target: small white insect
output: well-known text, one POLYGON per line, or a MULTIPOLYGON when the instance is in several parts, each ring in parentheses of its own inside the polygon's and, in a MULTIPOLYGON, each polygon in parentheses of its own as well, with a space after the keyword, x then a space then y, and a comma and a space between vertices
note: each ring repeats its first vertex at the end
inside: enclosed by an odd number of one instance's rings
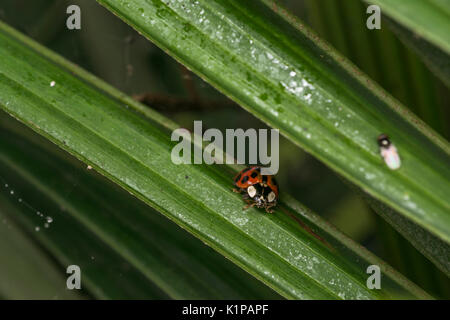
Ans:
POLYGON ((396 148, 391 142, 386 134, 382 134, 377 138, 380 149, 380 153, 384 160, 386 164, 391 170, 395 170, 400 168, 401 164, 400 158, 398 152, 396 148))

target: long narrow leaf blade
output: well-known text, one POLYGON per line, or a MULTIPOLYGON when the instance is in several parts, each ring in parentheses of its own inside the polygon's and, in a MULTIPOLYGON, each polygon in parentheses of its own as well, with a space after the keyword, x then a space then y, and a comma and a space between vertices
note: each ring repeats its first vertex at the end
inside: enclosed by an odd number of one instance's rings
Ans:
POLYGON ((8 202, 7 197, 0 192, 0 202, 2 205, 0 209, 0 243, 0 297, 3 299, 68 299, 81 299, 86 298, 80 292, 67 290, 65 277, 62 273, 60 269, 56 268, 46 253, 15 224, 6 213, 7 209, 4 204, 8 202))
POLYGON ((448 142, 439 136, 348 62, 320 40, 296 19, 286 14, 282 20, 271 8, 256 1, 201 0, 195 1, 151 1, 131 0, 126 2, 111 0, 98 0, 104 5, 144 35, 265 122, 279 129, 284 135, 370 194, 388 205, 445 241, 450 242, 450 206, 447 200, 450 196, 450 148, 448 142), (395 171, 389 170, 381 158, 376 139, 382 133, 388 134, 399 151, 402 162, 401 168, 395 171))
MULTIPOLYGON (((0 129, 0 182, 8 186, 0 188, 0 209, 8 209, 9 219, 20 222, 37 243, 41 243, 63 267, 74 263, 82 269, 82 288, 98 299, 163 299, 172 298, 195 299, 246 299, 279 298, 273 292, 210 249, 141 202, 94 174, 84 166, 65 157, 48 142, 41 138, 32 143, 29 138, 30 134, 14 128, 15 130, 0 129), (45 225, 43 221, 50 215, 53 223, 45 225), (41 217, 36 211, 46 215, 41 217)), ((4 125, 6 121, 1 121, 4 114, 0 112, 0 123, 4 125)), ((65 282, 60 286, 65 290, 65 282)))
POLYGON ((440 48, 450 56, 450 2, 437 0, 410 0, 406 1, 380 0, 364 0, 368 3, 380 6, 382 13, 387 15, 413 32, 417 38, 423 39, 440 48))
MULTIPOLYGON (((176 165, 171 162, 171 151, 174 144, 170 139, 170 132, 155 124, 162 118, 150 120, 137 115, 120 102, 105 94, 96 85, 108 87, 98 80, 88 83, 74 77, 73 73, 78 74, 72 65, 59 58, 58 63, 71 70, 67 71, 51 61, 53 55, 43 48, 4 25, 0 23, 0 107, 36 131, 86 163, 165 215, 284 296, 290 298, 317 298, 321 299, 342 298, 350 299, 411 298, 431 298, 426 293, 337 231, 283 193, 286 209, 307 219, 335 247, 332 252, 279 211, 273 215, 266 215, 255 209, 242 212, 242 198, 230 191, 232 175, 218 167, 210 166, 176 165), (381 290, 370 290, 366 285, 367 265, 377 263, 383 273, 384 285, 381 290)), ((127 242, 136 245, 136 241, 120 242, 112 238, 120 229, 108 230, 100 225, 101 215, 81 216, 77 217, 99 236, 118 246, 131 258, 130 247, 124 247, 127 242)), ((143 273, 149 273, 145 260, 134 258, 134 265, 143 273)), ((83 79, 85 74, 79 74, 83 79)))

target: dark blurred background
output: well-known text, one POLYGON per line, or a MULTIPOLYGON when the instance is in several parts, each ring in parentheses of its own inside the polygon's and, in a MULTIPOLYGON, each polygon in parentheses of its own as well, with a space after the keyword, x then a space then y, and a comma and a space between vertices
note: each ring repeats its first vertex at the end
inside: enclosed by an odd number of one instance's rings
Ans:
MULTIPOLYGON (((104 80, 124 92, 142 99, 154 108, 183 127, 193 129, 193 120, 203 120, 203 130, 212 127, 221 129, 230 128, 267 128, 267 126, 228 99, 159 49, 93 0, 1 0, 0 5, 0 19, 104 80), (71 30, 66 29, 66 9, 71 3, 81 6, 82 30, 71 30)), ((412 111, 448 140, 450 133, 449 91, 426 67, 415 54, 402 44, 383 22, 381 30, 368 30, 365 26, 367 15, 365 11, 366 6, 359 0, 284 0, 279 2, 284 5, 412 111)), ((442 274, 384 221, 380 219, 360 197, 349 189, 348 185, 336 174, 287 140, 281 137, 280 146, 280 169, 277 176, 282 190, 286 190, 297 199, 324 217, 348 235, 387 261, 423 288, 440 297, 450 297, 449 280, 442 274)))

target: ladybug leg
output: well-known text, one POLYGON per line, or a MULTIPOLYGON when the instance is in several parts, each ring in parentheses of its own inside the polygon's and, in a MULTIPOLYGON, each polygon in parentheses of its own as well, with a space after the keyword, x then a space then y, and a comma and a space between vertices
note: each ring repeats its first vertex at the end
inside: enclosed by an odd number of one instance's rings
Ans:
POLYGON ((274 204, 269 204, 265 206, 265 209, 267 213, 272 213, 274 212, 273 209, 270 209, 276 205, 274 204))
POLYGON ((246 210, 247 209, 255 206, 256 204, 256 203, 249 199, 245 199, 244 197, 244 201, 248 204, 245 206, 244 206, 242 210, 246 210))
POLYGON ((249 203, 245 206, 244 206, 242 210, 246 210, 247 209, 255 206, 257 204, 255 203, 249 203))
POLYGON ((241 193, 241 190, 237 189, 238 188, 234 188, 231 190, 235 193, 241 193))

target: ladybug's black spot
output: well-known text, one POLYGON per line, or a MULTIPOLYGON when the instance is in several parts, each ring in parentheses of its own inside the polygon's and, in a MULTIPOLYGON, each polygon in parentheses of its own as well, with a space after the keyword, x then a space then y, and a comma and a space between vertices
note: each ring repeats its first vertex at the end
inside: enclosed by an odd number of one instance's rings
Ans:
POLYGON ((241 171, 241 175, 242 174, 250 170, 252 168, 249 167, 241 171))
POLYGON ((235 178, 235 182, 238 182, 240 180, 241 176, 241 174, 240 174, 235 178))
POLYGON ((267 197, 272 190, 268 187, 264 187, 262 190, 262 194, 266 199, 267 197))
POLYGON ((248 176, 244 176, 242 179, 241 183, 244 183, 248 181, 249 177, 248 176))
POLYGON ((272 184, 275 186, 277 186, 277 182, 274 177, 273 179, 272 177, 272 184))
POLYGON ((253 172, 251 175, 251 178, 255 178, 259 175, 258 174, 257 172, 253 172))
POLYGON ((263 175, 262 177, 262 181, 263 183, 267 183, 267 179, 268 179, 266 175, 263 175))
POLYGON ((259 198, 262 194, 262 190, 263 192, 262 186, 260 184, 256 184, 254 185, 253 186, 253 187, 256 191, 255 196, 254 194, 253 198, 257 197, 255 198, 259 198))

